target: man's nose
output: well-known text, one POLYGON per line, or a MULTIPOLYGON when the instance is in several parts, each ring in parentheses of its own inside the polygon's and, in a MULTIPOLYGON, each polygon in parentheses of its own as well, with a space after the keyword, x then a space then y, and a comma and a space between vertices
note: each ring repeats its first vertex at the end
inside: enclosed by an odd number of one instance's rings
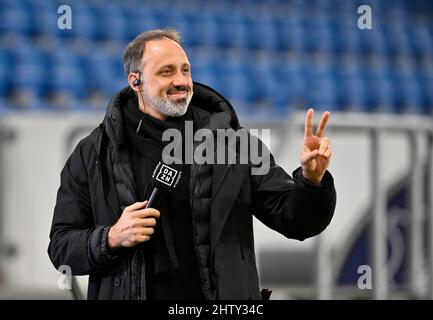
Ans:
POLYGON ((173 80, 173 86, 188 86, 189 84, 189 77, 185 75, 181 72, 179 74, 178 72, 173 80))

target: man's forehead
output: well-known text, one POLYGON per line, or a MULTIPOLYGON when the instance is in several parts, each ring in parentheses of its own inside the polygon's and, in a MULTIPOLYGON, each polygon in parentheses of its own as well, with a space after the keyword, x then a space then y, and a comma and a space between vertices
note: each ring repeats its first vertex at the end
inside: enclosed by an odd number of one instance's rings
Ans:
POLYGON ((145 65, 150 64, 154 65, 178 63, 189 63, 188 58, 184 50, 179 44, 174 41, 170 39, 165 38, 163 39, 159 39, 151 40, 146 43, 145 50, 143 56, 143 61, 145 65))

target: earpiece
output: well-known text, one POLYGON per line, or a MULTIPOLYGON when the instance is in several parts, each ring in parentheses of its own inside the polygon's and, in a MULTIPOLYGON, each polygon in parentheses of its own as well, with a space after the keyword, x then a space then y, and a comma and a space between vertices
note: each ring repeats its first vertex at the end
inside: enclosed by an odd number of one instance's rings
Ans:
MULTIPOLYGON (((141 82, 141 74, 140 70, 135 71, 138 73, 139 78, 135 79, 132 83, 133 87, 135 87, 140 86, 141 82)), ((141 87, 139 91, 138 89, 139 96, 141 97, 143 103, 144 109, 145 107, 144 99, 142 95, 142 92, 141 87)), ((143 118, 140 121, 136 131, 137 137, 141 126, 143 118)))
POLYGON ((140 85, 141 83, 141 71, 139 70, 134 71, 138 74, 138 78, 133 81, 132 85, 135 87, 140 85))

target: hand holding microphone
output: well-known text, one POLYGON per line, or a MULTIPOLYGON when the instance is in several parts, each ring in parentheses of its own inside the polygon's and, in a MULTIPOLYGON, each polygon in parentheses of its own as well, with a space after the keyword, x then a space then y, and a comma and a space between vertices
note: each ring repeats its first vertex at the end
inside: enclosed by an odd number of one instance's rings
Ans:
POLYGON ((148 202, 147 200, 143 202, 137 202, 125 208, 116 224, 111 227, 108 234, 108 247, 112 250, 122 247, 131 247, 135 245, 149 240, 151 235, 154 233, 154 228, 156 225, 156 218, 160 218, 160 213, 158 210, 151 208, 145 208, 148 202))
POLYGON ((177 185, 181 177, 181 171, 167 165, 160 161, 154 170, 152 177, 152 183, 154 188, 148 201, 141 202, 137 202, 125 208, 116 224, 111 227, 108 234, 108 246, 111 250, 115 250, 120 247, 132 247, 138 244, 149 240, 154 231, 156 224, 156 218, 160 218, 160 212, 151 207, 157 195, 160 191, 167 192, 172 192, 177 185))

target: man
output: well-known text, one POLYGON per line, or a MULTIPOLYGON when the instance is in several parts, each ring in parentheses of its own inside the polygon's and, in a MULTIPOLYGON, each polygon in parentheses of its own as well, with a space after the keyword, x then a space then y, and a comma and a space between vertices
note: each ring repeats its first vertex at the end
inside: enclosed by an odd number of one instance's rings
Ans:
MULTIPOLYGON (((318 234, 329 224, 335 208, 336 196, 332 177, 327 170, 332 151, 324 132, 330 113, 324 113, 316 131, 313 135, 313 109, 307 112, 304 143, 301 158, 302 166, 295 170, 292 178, 269 157, 267 164, 270 168, 263 174, 252 174, 253 164, 213 164, 183 163, 181 179, 173 192, 160 193, 149 209, 146 205, 152 191, 152 173, 168 143, 161 138, 167 129, 182 129, 187 120, 193 123, 194 130, 241 129, 240 125, 231 104, 215 91, 203 85, 192 82, 189 61, 180 44, 179 35, 173 30, 153 30, 140 35, 127 46, 123 57, 129 86, 118 93, 110 101, 104 121, 87 137, 80 142, 68 160, 62 172, 53 219, 48 252, 54 266, 68 265, 75 275, 89 275, 88 299, 260 299, 258 275, 255 261, 252 214, 268 226, 289 238, 301 240, 318 234)), ((183 149, 182 160, 188 151, 183 149)))

